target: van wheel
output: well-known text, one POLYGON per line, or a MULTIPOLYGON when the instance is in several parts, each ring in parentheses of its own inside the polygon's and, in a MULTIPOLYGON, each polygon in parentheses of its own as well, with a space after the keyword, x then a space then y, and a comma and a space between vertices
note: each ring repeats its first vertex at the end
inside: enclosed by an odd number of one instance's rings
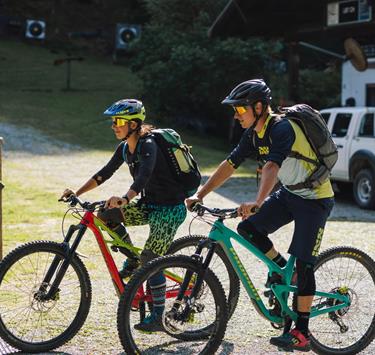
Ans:
POLYGON ((366 209, 375 209, 375 179, 374 175, 372 171, 368 169, 365 169, 360 171, 355 177, 353 184, 353 192, 354 198, 359 207, 366 209))

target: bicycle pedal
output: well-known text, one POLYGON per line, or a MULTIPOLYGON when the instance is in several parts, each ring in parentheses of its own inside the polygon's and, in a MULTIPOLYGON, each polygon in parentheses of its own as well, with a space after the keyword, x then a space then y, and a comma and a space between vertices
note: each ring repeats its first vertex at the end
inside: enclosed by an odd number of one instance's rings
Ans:
POLYGON ((271 291, 270 289, 265 291, 264 291, 263 295, 268 298, 272 297, 273 295, 272 289, 271 291))

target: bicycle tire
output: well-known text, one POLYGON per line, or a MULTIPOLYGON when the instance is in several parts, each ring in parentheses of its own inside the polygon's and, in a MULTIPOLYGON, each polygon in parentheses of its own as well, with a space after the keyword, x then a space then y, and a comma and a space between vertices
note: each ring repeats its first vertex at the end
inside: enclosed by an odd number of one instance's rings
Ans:
POLYGON ((84 265, 77 255, 73 257, 70 265, 60 285, 58 293, 53 300, 43 301, 36 298, 36 296, 46 271, 55 256, 60 256, 62 261, 66 253, 62 245, 58 243, 49 241, 34 241, 20 246, 8 254, 0 263, 0 336, 13 347, 25 352, 33 353, 49 351, 59 347, 67 342, 80 330, 86 319, 90 308, 92 292, 90 278, 84 265), (17 319, 13 320, 8 315, 12 311, 11 307, 18 307, 22 300, 26 301, 26 316, 17 323, 17 319), (65 297, 68 284, 80 286, 77 290, 77 301, 75 305, 74 290, 65 297), (54 326, 56 321, 56 327, 62 324, 67 319, 72 321, 57 334, 54 326), (76 314, 68 317, 74 307, 78 308, 76 314), (37 324, 31 324, 29 329, 29 321, 33 321, 36 316, 37 324), (12 274, 16 277, 12 286, 12 274), (59 312, 69 312, 62 315, 59 312), (43 338, 43 334, 50 337, 43 338), (70 309, 59 308, 61 306, 70 309), (48 317, 58 317, 53 319, 48 317))
MULTIPOLYGON (((128 284, 125 286, 125 290, 120 298, 117 316, 117 324, 119 337, 126 354, 138 354, 142 353, 139 349, 133 338, 130 318, 132 310, 132 304, 138 290, 149 277, 156 272, 171 267, 181 267, 196 273, 201 269, 201 264, 187 256, 183 255, 168 255, 153 260, 144 266, 135 273, 128 284)), ((208 286, 212 293, 215 302, 214 309, 216 313, 214 324, 216 329, 209 338, 206 345, 199 354, 213 354, 219 347, 224 336, 228 320, 228 314, 226 298, 224 291, 217 276, 209 269, 207 269, 204 281, 208 286)), ((169 345, 174 342, 160 340, 169 345)), ((176 354, 181 353, 181 348, 178 348, 176 354)), ((186 343, 179 343, 179 347, 183 344, 190 346, 186 343)), ((162 335, 166 334, 173 337, 174 336, 167 332, 162 335)), ((192 353, 194 345, 188 353, 192 353)), ((157 351, 162 350, 156 345, 157 351)), ((150 345, 155 346, 150 340, 150 345)), ((173 352, 169 348, 168 353, 173 352)))
MULTIPOLYGON (((235 310, 238 303, 240 292, 240 281, 230 261, 221 246, 217 244, 215 251, 217 258, 214 256, 210 264, 210 268, 215 271, 216 277, 217 275, 224 289, 227 298, 228 308, 228 317, 231 318, 235 310), (219 262, 218 257, 226 269, 227 276, 222 274, 218 275, 217 271, 220 266, 219 262)), ((185 249, 190 247, 195 248, 191 254, 194 253, 196 247, 202 239, 208 239, 208 237, 203 235, 189 235, 177 239, 172 243, 168 250, 167 254, 175 254, 179 253, 185 249)))
POLYGON ((315 268, 315 272, 317 285, 317 290, 329 292, 343 286, 347 288, 346 292, 349 296, 351 300, 351 304, 348 308, 328 314, 321 315, 310 320, 311 342, 312 349, 318 354, 333 355, 348 355, 357 354, 368 346, 373 340, 375 336, 375 315, 374 311, 375 301, 373 296, 375 291, 375 263, 373 259, 361 250, 346 246, 330 248, 319 255, 315 268), (331 319, 337 319, 349 328, 344 332, 338 331, 339 326, 331 319), (359 329, 362 322, 366 322, 364 331, 356 337, 356 330, 359 329), (360 272, 358 280, 354 283, 354 275, 356 271, 360 272), (368 311, 361 315, 361 307, 367 307, 368 311), (337 268, 338 264, 343 266, 347 266, 347 270, 342 272, 343 268, 337 268), (334 325, 333 331, 328 331, 330 325, 334 325), (323 276, 326 269, 330 276, 323 276), (329 340, 328 334, 331 334, 333 339, 329 340), (326 282, 327 284, 327 289, 323 289, 326 282), (368 323, 364 320, 369 316, 368 323), (351 344, 349 339, 355 339, 351 344), (323 277, 328 277, 325 281, 323 277))

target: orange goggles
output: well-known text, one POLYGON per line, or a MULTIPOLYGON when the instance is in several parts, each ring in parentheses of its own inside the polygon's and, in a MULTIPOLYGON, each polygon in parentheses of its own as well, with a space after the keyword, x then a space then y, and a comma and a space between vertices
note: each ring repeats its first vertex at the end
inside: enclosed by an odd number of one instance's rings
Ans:
POLYGON ((243 106, 232 106, 235 112, 236 113, 240 115, 243 115, 247 110, 247 108, 243 106))
POLYGON ((120 127, 125 125, 130 121, 121 117, 118 117, 114 116, 110 118, 112 119, 112 124, 118 127, 120 127))

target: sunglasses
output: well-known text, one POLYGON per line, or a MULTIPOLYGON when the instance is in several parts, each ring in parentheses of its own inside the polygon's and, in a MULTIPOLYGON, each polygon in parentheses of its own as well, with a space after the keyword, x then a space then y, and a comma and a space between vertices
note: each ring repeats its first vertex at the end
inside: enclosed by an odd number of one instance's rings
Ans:
POLYGON ((120 127, 126 125, 129 121, 129 120, 119 117, 111 117, 112 119, 112 124, 116 126, 116 127, 120 127))
POLYGON ((247 108, 242 106, 232 106, 234 110, 237 114, 242 115, 247 111, 247 108))

